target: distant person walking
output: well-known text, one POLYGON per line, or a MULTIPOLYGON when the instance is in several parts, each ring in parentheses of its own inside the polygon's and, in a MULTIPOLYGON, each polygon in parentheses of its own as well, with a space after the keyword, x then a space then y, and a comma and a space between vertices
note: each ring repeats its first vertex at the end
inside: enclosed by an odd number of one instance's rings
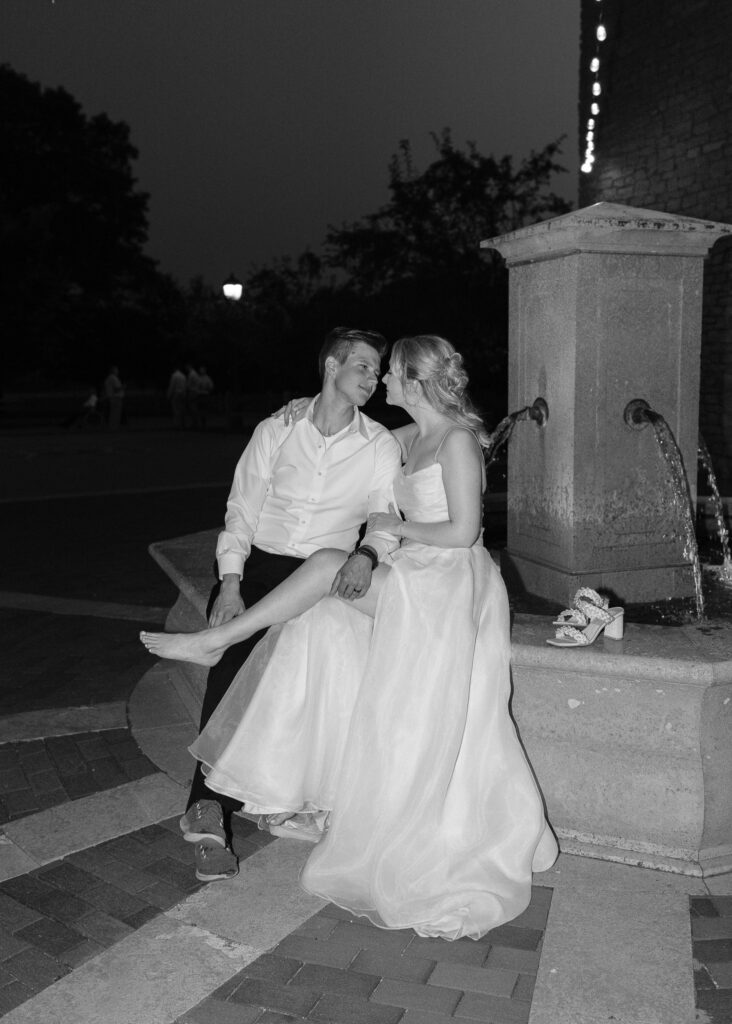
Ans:
POLYGON ((104 396, 107 407, 109 429, 115 431, 119 429, 122 419, 123 402, 125 393, 119 374, 118 366, 112 365, 104 382, 104 396))
POLYGON ((166 394, 167 398, 170 403, 174 427, 182 430, 185 424, 187 382, 186 377, 180 365, 176 365, 171 375, 166 394))
POLYGON ((200 410, 201 392, 201 379, 199 374, 193 365, 189 363, 186 366, 186 408, 191 427, 197 430, 201 425, 201 414, 200 410))
POLYGON ((211 410, 212 401, 211 397, 214 391, 214 383, 207 371, 206 366, 202 365, 199 368, 199 410, 202 430, 207 426, 208 415, 211 410))

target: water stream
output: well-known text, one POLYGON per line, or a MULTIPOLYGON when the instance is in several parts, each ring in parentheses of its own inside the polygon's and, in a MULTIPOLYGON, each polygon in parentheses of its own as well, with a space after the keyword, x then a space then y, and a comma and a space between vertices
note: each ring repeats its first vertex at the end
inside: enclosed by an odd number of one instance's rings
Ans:
MULTIPOLYGON (((683 545, 683 558, 689 562, 693 577, 696 620, 699 625, 705 625, 705 590, 695 526, 694 508, 681 453, 672 431, 663 416, 655 411, 643 400, 635 400, 626 407, 625 422, 635 430, 650 424, 669 472, 671 496, 677 515, 669 517, 670 530, 677 524, 683 545)), ((716 525, 723 565, 704 565, 707 593, 712 582, 712 615, 722 609, 723 618, 728 618, 732 578, 732 557, 729 532, 725 519, 724 504, 720 495, 709 452, 703 438, 699 435, 699 459, 707 475, 711 496, 709 503, 716 525)), ((491 442, 486 451, 486 468, 490 467, 510 439, 517 422, 531 419, 542 427, 548 418, 548 407, 540 397, 532 404, 509 414, 500 421, 491 435, 491 442)), ((634 607, 631 616, 634 620, 672 624, 681 624, 689 621, 688 598, 634 607)), ((551 603, 528 595, 518 598, 517 610, 544 612, 551 603), (527 601, 538 606, 525 606, 527 601)), ((494 518, 504 520, 505 510, 494 518)))
POLYGON ((662 455, 666 462, 670 472, 672 483, 672 497, 679 516, 683 545, 683 556, 691 565, 694 584, 697 618, 701 621, 704 617, 704 597, 702 587, 702 575, 696 539, 693 504, 681 453, 672 431, 662 415, 649 408, 645 410, 644 416, 652 426, 662 455))
POLYGON ((732 557, 730 550, 729 530, 726 524, 724 505, 720 494, 709 451, 702 435, 699 434, 698 451, 699 460, 706 472, 709 488, 711 492, 709 504, 716 523, 717 533, 720 544, 722 559, 722 567, 716 567, 719 578, 726 581, 732 581, 732 557))

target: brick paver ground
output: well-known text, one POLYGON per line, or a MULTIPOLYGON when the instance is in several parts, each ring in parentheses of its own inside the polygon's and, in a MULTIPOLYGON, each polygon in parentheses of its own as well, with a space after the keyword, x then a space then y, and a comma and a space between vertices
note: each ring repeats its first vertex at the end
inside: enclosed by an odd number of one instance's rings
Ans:
POLYGON ((732 896, 690 897, 691 922, 695 987, 697 1009, 708 1015, 702 1018, 710 1024, 728 1024, 732 1019, 732 896))
POLYGON ((114 729, 12 743, 0 744, 0 824, 98 792, 119 786, 156 772, 157 768, 140 750, 129 729, 114 729))
POLYGON ((154 662, 138 640, 138 631, 143 628, 160 629, 160 623, 148 623, 141 617, 139 622, 80 615, 71 615, 13 609, 0 609, 0 633, 3 639, 0 648, 0 714, 103 703, 128 699, 140 679, 154 662))
POLYGON ((463 938, 454 942, 419 937, 411 930, 383 930, 331 904, 279 943, 272 952, 258 958, 179 1020, 179 1024, 273 1024, 299 1021, 353 1024, 443 1024, 476 1021, 493 1024, 527 1024, 552 893, 550 888, 533 886, 530 907, 511 924, 497 928, 478 941, 463 938))
MULTIPOLYGON (((5 591, 140 605, 170 606, 176 591, 147 554, 148 542, 214 527, 221 521, 227 488, 197 485, 229 480, 245 436, 190 437, 170 433, 153 437, 0 435, 1 478, 24 499, 1 507, 0 553, 5 591), (48 499, 47 495, 151 487, 171 487, 165 492, 48 499)), ((531 906, 521 918, 477 941, 450 942, 379 930, 331 906, 321 912, 180 1019, 181 1024, 282 1024, 286 1021, 330 1021, 339 1024, 440 1024, 476 1021, 511 1024, 528 1020, 551 890, 535 886, 531 906)), ((0 884, 0 1016, 200 888, 192 872, 193 847, 180 841, 177 817, 72 855, 0 884)), ((1 714, 126 700, 152 661, 136 640, 139 627, 160 624, 26 611, 9 607, 0 610, 1 714)), ((712 1024, 732 1021, 732 897, 693 898, 691 906, 697 1009, 712 1024)), ((83 795, 53 758, 51 740, 13 745, 29 757, 9 764, 0 746, 0 801, 24 778, 39 796, 45 780, 68 800, 83 795)), ((124 730, 109 730, 99 746, 99 734, 70 736, 80 757, 78 774, 103 789, 115 782, 118 756, 100 755, 124 730), (101 756, 85 758, 79 743, 86 743, 101 756)), ((248 856, 271 838, 237 817, 234 844, 241 858, 248 856)), ((497 511, 495 529, 487 522, 489 540, 503 528, 497 511)), ((16 803, 13 815, 27 813, 16 803)))
MULTIPOLYGON (((187 897, 202 886, 193 873, 193 845, 182 840, 177 816, 60 859, 33 871, 0 883, 0 1017, 26 1000, 187 897)), ((274 839, 243 818, 235 818, 233 844, 241 861, 274 839)))

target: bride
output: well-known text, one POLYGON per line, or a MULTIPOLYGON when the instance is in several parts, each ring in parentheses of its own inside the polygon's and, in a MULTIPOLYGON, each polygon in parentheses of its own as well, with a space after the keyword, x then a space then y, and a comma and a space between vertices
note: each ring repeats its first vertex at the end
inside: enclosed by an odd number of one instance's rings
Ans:
POLYGON ((547 870, 556 858, 557 844, 544 816, 541 796, 509 715, 510 679, 509 609, 502 578, 480 539, 486 431, 468 396, 462 358, 446 340, 434 336, 418 336, 397 341, 385 379, 388 403, 404 407, 414 422, 395 431, 403 452, 403 466, 393 488, 400 510, 374 516, 368 525, 400 537, 400 548, 375 568, 368 593, 351 602, 328 596, 345 552, 317 551, 283 584, 229 623, 193 634, 140 634, 148 650, 161 656, 213 665, 228 646, 267 626, 282 622, 261 641, 191 750, 207 767, 207 786, 245 801, 245 810, 292 822, 316 843, 300 877, 305 889, 387 928, 413 928, 420 936, 477 937, 520 914, 530 901, 532 872, 547 870))

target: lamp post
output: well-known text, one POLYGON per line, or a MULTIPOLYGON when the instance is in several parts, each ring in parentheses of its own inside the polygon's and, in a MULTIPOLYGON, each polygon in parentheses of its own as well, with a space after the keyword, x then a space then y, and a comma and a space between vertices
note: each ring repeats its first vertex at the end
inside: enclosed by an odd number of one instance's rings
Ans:
POLYGON ((222 285, 222 290, 229 310, 224 319, 227 323, 226 330, 227 341, 228 385, 225 396, 225 403, 227 424, 229 429, 236 429, 241 426, 241 413, 238 407, 240 401, 239 358, 240 358, 238 336, 241 329, 241 313, 236 307, 242 298, 243 292, 243 285, 232 272, 222 285), (232 344, 228 344, 229 338, 232 344))
POLYGON ((243 291, 243 285, 232 273, 222 285, 223 295, 230 301, 237 302, 241 299, 243 291))

